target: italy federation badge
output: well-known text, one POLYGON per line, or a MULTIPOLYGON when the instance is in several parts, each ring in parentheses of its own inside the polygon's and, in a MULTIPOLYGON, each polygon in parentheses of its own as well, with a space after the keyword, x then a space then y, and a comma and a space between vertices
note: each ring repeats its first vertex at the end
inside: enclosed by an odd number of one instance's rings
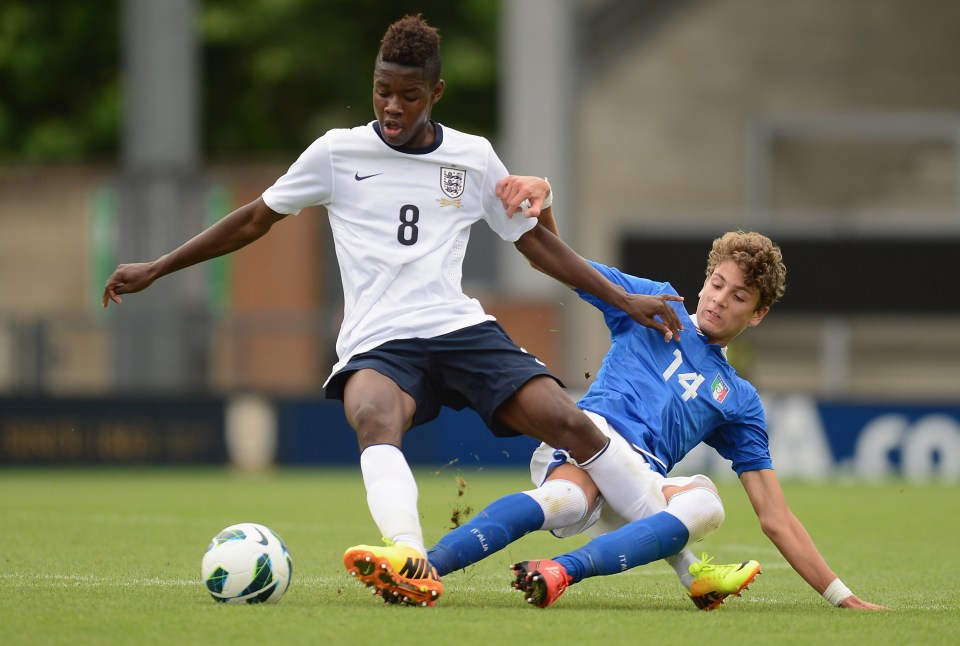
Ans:
POLYGON ((729 392, 729 388, 725 383, 720 375, 718 374, 713 381, 711 385, 711 391, 713 399, 719 403, 723 402, 729 392))

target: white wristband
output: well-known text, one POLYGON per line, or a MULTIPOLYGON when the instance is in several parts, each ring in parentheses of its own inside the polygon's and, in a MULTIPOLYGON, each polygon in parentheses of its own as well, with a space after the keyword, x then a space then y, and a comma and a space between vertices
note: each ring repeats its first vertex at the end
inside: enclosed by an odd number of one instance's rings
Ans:
MULTIPOLYGON (((542 209, 551 208, 553 200, 552 187, 544 199, 541 206, 541 211, 542 209)), ((543 180, 549 183, 545 176, 543 180)))
POLYGON ((825 599, 834 606, 839 607, 842 602, 853 595, 852 591, 838 578, 835 578, 827 587, 822 594, 825 599))

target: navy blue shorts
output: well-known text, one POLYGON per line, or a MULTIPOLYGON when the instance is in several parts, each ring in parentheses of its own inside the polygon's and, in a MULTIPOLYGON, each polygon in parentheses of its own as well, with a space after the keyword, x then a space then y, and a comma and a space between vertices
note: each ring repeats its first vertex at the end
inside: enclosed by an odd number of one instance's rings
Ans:
POLYGON ((539 359, 518 347, 497 322, 488 321, 430 339, 417 338, 389 341, 370 351, 356 355, 328 381, 326 398, 342 400, 346 381, 353 372, 367 368, 373 369, 388 377, 416 401, 413 425, 420 425, 437 417, 443 405, 456 410, 469 407, 477 412, 494 435, 502 437, 518 436, 518 432, 496 422, 494 418, 495 411, 525 383, 539 375, 547 376, 562 384, 539 359))

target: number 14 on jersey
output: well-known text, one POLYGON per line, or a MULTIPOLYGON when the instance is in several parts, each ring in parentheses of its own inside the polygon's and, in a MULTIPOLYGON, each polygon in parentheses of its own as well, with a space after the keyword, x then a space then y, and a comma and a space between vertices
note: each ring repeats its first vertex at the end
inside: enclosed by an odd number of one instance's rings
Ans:
MULTIPOLYGON (((686 401, 697 396, 697 389, 705 380, 703 376, 695 372, 679 373, 677 378, 684 391, 681 400, 686 401)), ((680 350, 676 349, 674 352, 675 359, 662 374, 665 381, 669 381, 677 371, 682 362, 682 356, 680 350)))

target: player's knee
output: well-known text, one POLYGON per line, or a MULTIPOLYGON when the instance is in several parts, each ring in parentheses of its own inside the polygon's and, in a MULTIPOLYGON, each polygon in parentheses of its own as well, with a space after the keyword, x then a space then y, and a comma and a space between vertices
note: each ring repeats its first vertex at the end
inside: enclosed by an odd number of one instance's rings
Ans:
POLYGON ((358 405, 353 408, 348 416, 348 420, 357 434, 359 444, 361 448, 375 444, 392 444, 400 447, 403 433, 402 423, 395 414, 391 414, 380 406, 372 405, 358 405))
POLYGON ((679 493, 700 487, 705 488, 716 493, 717 489, 713 482, 707 476, 700 474, 685 478, 686 484, 680 486, 676 484, 668 484, 662 487, 662 492, 667 502, 679 493))
POLYGON ((666 511, 677 518, 687 527, 689 534, 689 543, 697 542, 716 531, 723 523, 725 514, 722 502, 712 482, 704 476, 697 476, 705 481, 702 485, 684 489, 669 499, 666 511))
POLYGON ((689 478, 691 482, 689 486, 691 488, 705 488, 717 494, 717 488, 710 478, 702 474, 697 474, 689 478))
POLYGON ((536 501, 544 512, 544 523, 541 529, 549 530, 562 528, 579 522, 586 516, 589 505, 587 497, 582 488, 571 481, 560 479, 552 479, 545 482, 535 490, 523 492, 536 501))

